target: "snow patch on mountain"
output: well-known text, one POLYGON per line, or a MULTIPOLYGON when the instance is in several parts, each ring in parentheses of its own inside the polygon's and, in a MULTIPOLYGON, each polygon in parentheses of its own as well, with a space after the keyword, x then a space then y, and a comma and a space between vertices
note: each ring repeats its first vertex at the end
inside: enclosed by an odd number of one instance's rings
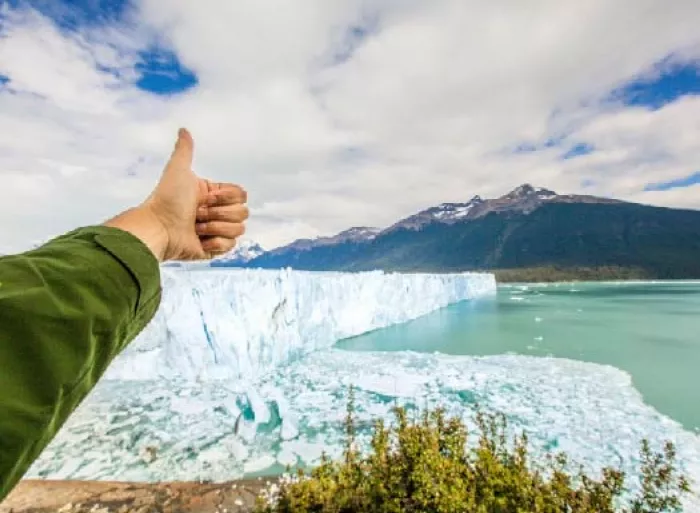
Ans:
POLYGON ((553 202, 584 203, 612 203, 620 201, 592 196, 572 195, 559 195, 554 191, 540 187, 534 187, 529 184, 523 184, 503 196, 492 199, 483 199, 479 196, 476 196, 466 203, 444 203, 438 206, 429 208, 399 221, 382 232, 387 233, 400 229, 419 230, 425 226, 432 223, 452 224, 480 218, 492 212, 516 212, 528 214, 546 203, 553 202))
POLYGON ((230 264, 239 263, 243 264, 263 254, 265 251, 259 244, 249 239, 238 239, 234 248, 225 254, 213 259, 217 262, 230 264))

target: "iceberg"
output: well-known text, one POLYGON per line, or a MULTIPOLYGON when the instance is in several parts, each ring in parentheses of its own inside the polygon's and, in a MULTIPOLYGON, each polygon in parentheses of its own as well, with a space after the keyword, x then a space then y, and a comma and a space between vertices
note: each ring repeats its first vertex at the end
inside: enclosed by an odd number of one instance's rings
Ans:
POLYGON ((407 274, 376 272, 352 273, 308 272, 287 270, 213 269, 198 267, 162 268, 163 299, 155 318, 123 354, 118 357, 104 376, 109 380, 185 379, 190 381, 237 380, 250 384, 256 379, 282 365, 290 363, 305 355, 330 347, 338 340, 411 320, 453 303, 495 294, 496 284, 493 275, 480 273, 440 274, 407 274))

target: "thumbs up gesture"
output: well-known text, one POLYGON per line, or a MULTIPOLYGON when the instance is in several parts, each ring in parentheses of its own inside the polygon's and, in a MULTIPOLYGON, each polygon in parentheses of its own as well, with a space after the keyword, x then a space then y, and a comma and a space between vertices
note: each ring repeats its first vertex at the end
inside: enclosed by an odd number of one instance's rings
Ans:
POLYGON ((214 183, 199 177, 192 171, 194 145, 192 137, 186 129, 180 129, 174 150, 154 191, 140 206, 126 212, 107 222, 106 225, 124 229, 142 240, 159 260, 190 260, 205 259, 227 252, 235 246, 236 238, 244 233, 244 222, 248 217, 247 194, 239 185, 225 183, 214 183))

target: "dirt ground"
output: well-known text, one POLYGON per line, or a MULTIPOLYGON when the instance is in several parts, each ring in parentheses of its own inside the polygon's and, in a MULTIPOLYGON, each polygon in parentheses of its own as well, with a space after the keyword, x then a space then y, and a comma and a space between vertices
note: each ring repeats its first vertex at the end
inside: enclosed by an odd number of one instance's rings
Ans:
POLYGON ((0 513, 124 513, 128 512, 145 513, 238 513, 253 511, 256 498, 262 489, 266 487, 270 481, 263 479, 234 481, 223 483, 172 482, 164 483, 143 483, 72 481, 27 480, 21 482, 0 505, 0 513))

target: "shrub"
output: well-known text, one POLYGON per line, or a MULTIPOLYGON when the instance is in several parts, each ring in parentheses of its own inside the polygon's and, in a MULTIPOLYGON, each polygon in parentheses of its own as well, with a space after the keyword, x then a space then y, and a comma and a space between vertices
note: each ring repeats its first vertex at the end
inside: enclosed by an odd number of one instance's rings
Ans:
POLYGON ((308 474, 299 469, 296 476, 283 480, 259 502, 257 512, 264 513, 322 512, 327 513, 372 512, 499 513, 653 513, 681 511, 681 496, 689 491, 689 482, 677 471, 675 449, 669 442, 661 453, 654 453, 646 440, 641 445, 641 475, 638 495, 622 501, 625 490, 625 476, 620 470, 605 468, 598 479, 588 476, 582 468, 576 472, 569 471, 570 466, 565 454, 548 455, 541 465, 530 460, 527 435, 523 434, 508 442, 505 416, 475 413, 478 430, 476 443, 467 445, 469 434, 461 419, 448 417, 442 409, 425 412, 419 417, 411 419, 403 408, 394 408, 396 422, 388 428, 381 419, 374 426, 369 451, 363 456, 356 448, 352 393, 346 420, 346 443, 343 460, 335 462, 324 456, 320 465, 308 474))

